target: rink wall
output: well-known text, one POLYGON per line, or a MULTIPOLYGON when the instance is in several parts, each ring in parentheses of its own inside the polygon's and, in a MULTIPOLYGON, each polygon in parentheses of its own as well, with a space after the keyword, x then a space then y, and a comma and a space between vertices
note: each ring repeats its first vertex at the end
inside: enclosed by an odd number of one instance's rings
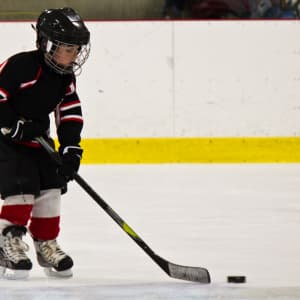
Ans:
MULTIPOLYGON (((81 98, 85 120, 82 145, 85 149, 84 163, 133 163, 140 162, 151 163, 174 162, 300 162, 300 104, 299 100, 300 80, 300 23, 295 20, 279 21, 184 21, 87 22, 92 34, 92 53, 78 81, 78 91, 81 98)), ((1 22, 0 31, 3 41, 0 53, 0 59, 4 60, 13 53, 34 48, 35 37, 29 22, 21 23, 1 22)))

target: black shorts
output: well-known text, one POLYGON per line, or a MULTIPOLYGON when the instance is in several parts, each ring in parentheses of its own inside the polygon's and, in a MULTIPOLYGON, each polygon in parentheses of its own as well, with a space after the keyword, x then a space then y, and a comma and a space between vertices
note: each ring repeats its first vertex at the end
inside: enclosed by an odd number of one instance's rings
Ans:
POLYGON ((59 188, 63 190, 66 188, 66 184, 63 178, 57 174, 57 167, 43 148, 30 148, 26 146, 16 144, 0 136, 0 193, 3 200, 8 196, 24 194, 31 194, 38 196, 41 190, 56 188, 59 188))

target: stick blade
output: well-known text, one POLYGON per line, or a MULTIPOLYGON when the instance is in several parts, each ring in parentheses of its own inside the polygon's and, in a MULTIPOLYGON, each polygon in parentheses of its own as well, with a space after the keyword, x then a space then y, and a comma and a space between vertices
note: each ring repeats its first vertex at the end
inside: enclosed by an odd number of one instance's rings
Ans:
POLYGON ((169 270, 168 275, 173 278, 190 281, 197 282, 203 284, 208 284, 211 282, 210 275, 207 269, 201 267, 197 267, 183 266, 175 264, 168 262, 168 268, 169 270))

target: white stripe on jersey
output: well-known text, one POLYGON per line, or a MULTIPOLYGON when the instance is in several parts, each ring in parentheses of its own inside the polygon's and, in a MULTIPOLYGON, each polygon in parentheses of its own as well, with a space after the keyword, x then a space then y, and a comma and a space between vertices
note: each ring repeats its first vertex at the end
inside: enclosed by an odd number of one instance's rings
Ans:
POLYGON ((2 89, 0 87, 0 97, 3 97, 2 99, 0 98, 0 102, 6 102, 8 99, 7 100, 8 96, 7 92, 6 92, 2 89))
POLYGON ((24 83, 23 82, 20 86, 21 90, 22 88, 26 88, 26 87, 34 85, 37 81, 38 80, 34 80, 24 83))
POLYGON ((63 121, 75 119, 79 121, 83 121, 83 118, 79 115, 67 115, 62 117, 61 116, 60 120, 63 121))
POLYGON ((60 111, 64 111, 78 107, 82 106, 81 105, 80 102, 75 103, 73 104, 60 106, 60 111))
POLYGON ((75 91, 75 89, 76 91, 75 86, 73 82, 67 87, 67 91, 65 95, 67 96, 73 94, 75 91))
POLYGON ((0 74, 8 62, 8 60, 4 61, 0 66, 0 74))

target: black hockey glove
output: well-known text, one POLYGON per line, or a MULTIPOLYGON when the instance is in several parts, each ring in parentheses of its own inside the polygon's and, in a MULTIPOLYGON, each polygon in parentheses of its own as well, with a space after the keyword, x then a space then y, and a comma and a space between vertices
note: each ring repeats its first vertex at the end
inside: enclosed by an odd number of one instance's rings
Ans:
POLYGON ((11 139, 15 141, 27 141, 31 140, 37 136, 42 135, 45 131, 42 127, 41 125, 31 121, 26 121, 22 120, 18 119, 20 120, 15 121, 11 128, 7 128, 1 129, 1 133, 6 137, 11 139))
POLYGON ((58 169, 58 174, 62 176, 67 182, 74 179, 74 175, 76 174, 79 169, 82 154, 83 150, 81 148, 77 147, 66 147, 61 155, 62 160, 62 164, 58 169))

